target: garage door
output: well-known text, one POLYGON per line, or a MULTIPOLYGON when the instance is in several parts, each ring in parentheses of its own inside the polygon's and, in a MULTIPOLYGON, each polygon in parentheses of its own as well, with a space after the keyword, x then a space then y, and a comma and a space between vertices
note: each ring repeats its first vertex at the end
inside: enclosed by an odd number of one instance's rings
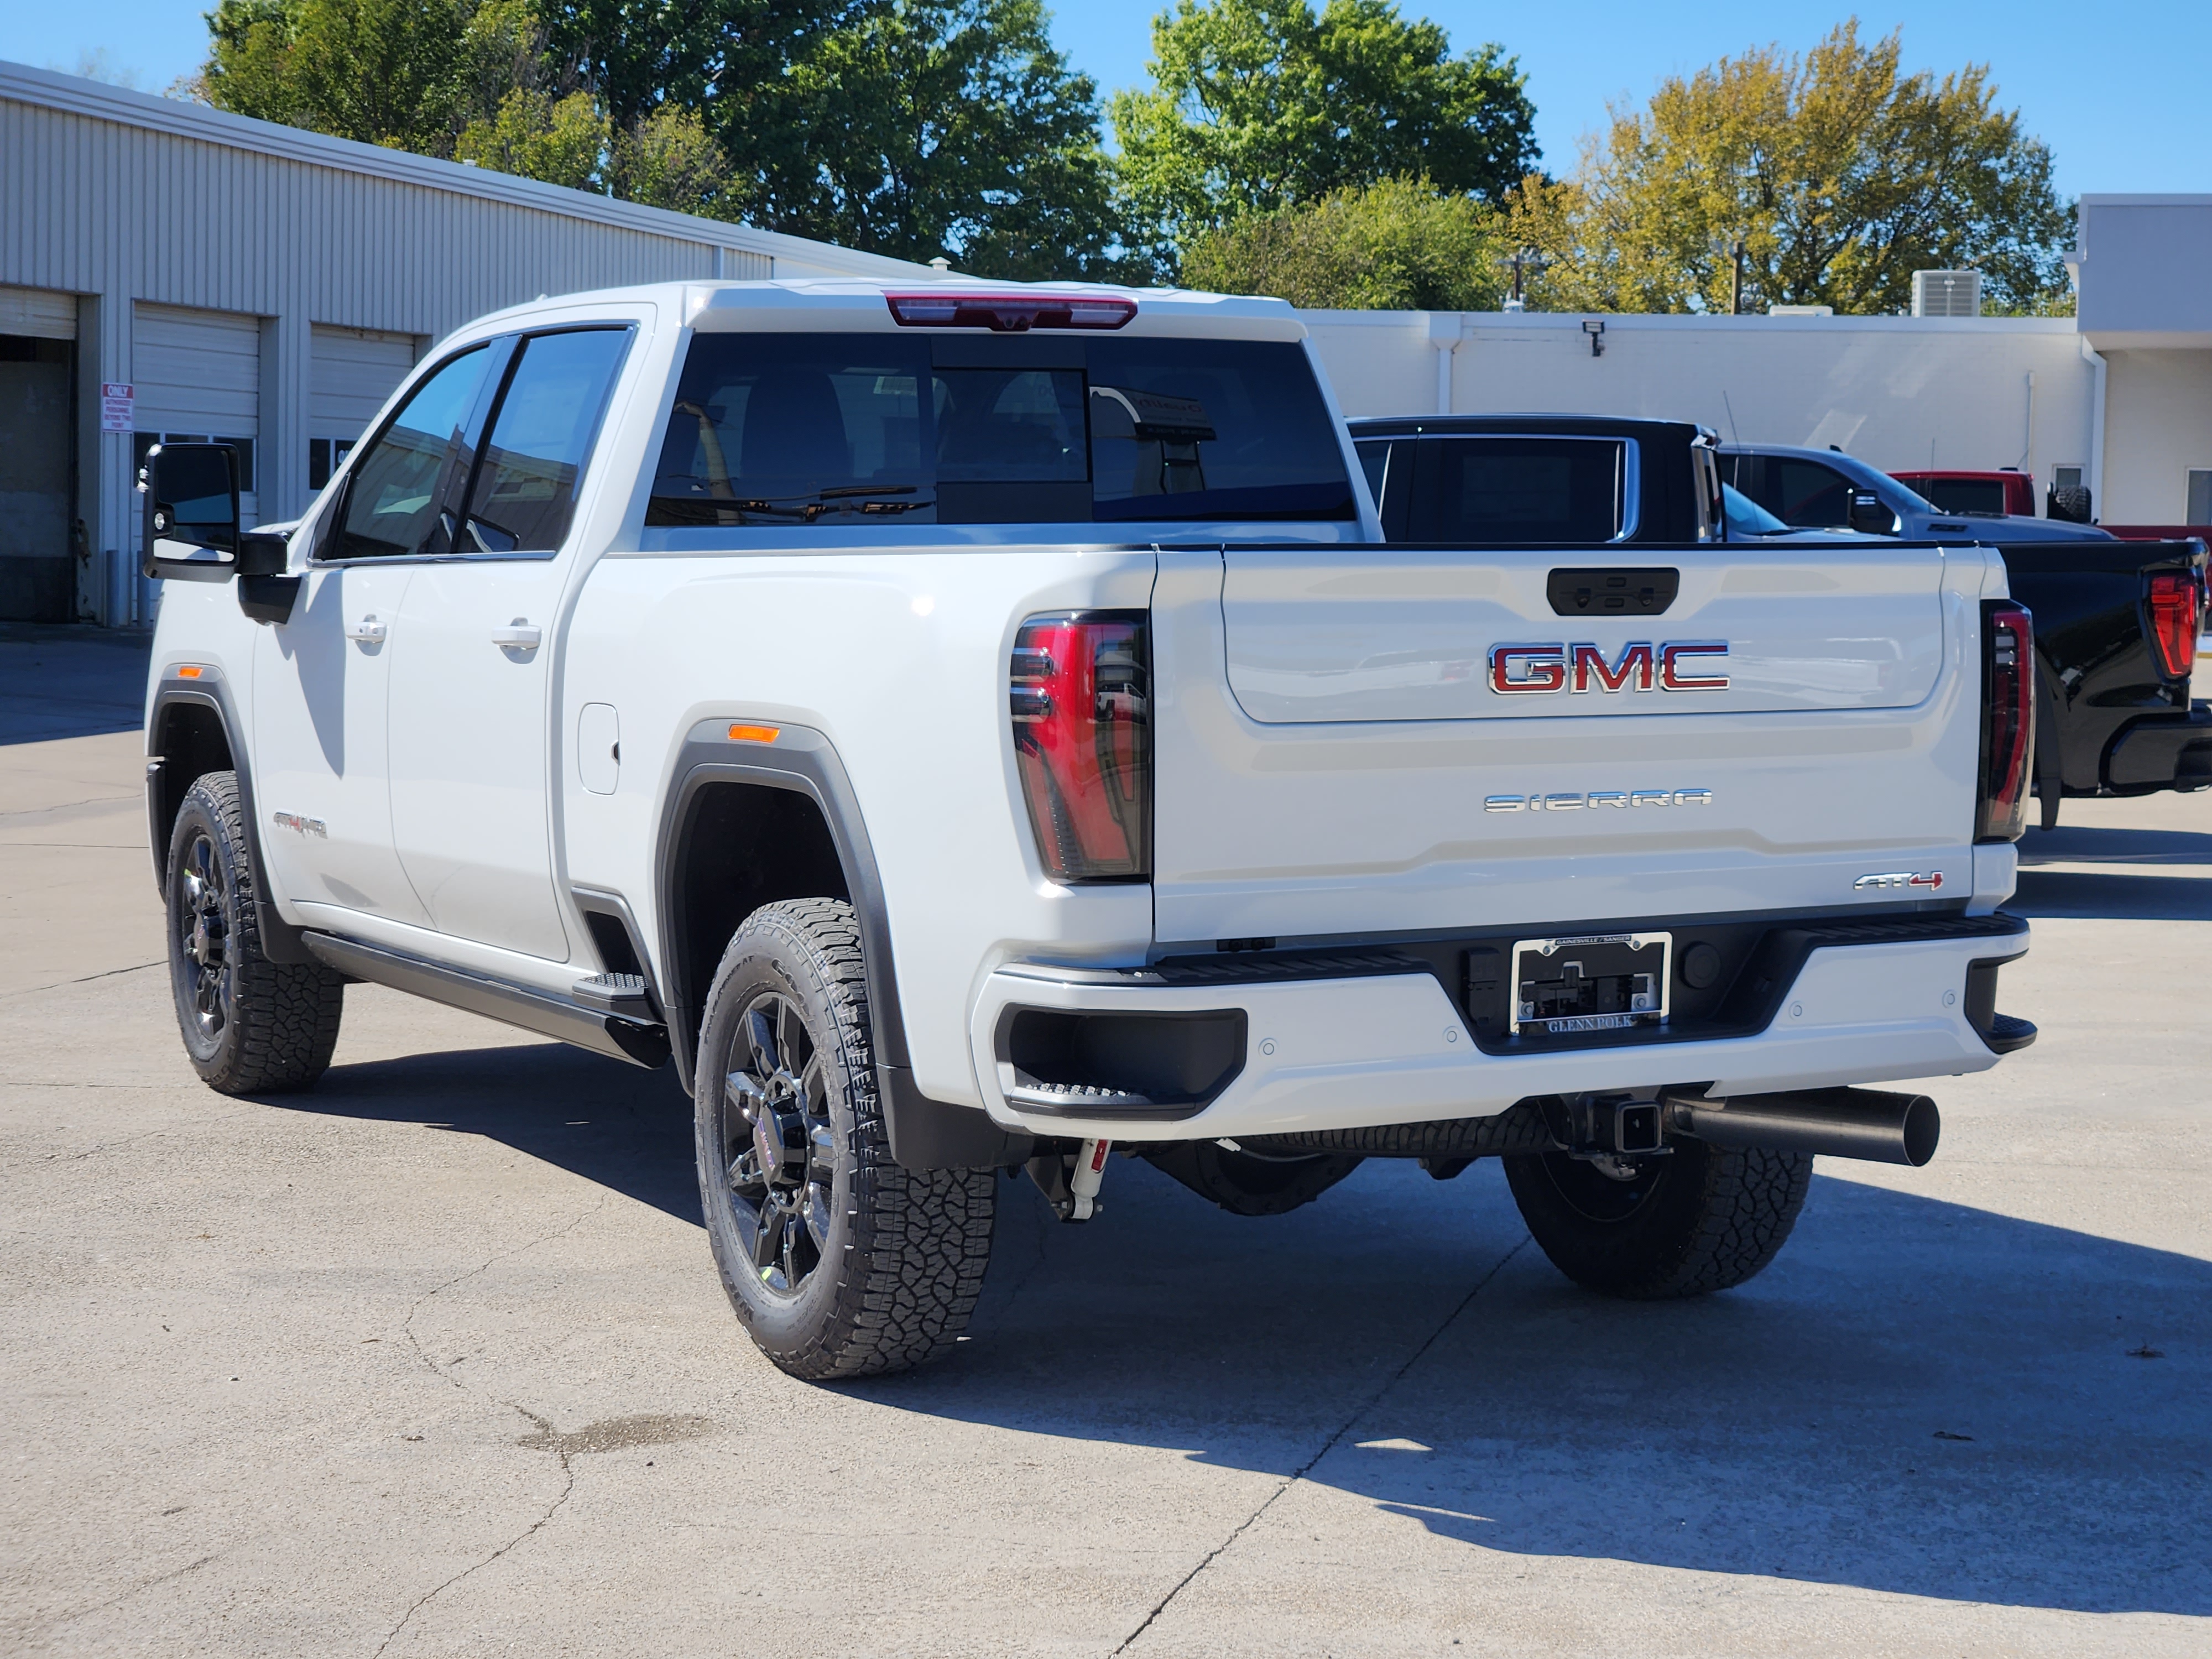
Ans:
POLYGON ((0 286, 0 620, 68 621, 76 612, 75 573, 69 552, 75 433, 72 391, 77 299, 71 295, 0 286))
POLYGON ((240 453, 242 517, 249 524, 258 519, 255 483, 260 378, 260 324, 255 317, 143 303, 135 307, 132 361, 136 396, 135 421, 140 454, 155 441, 212 441, 235 444, 240 453))
POLYGON ((320 489, 395 388, 403 381, 416 358, 414 336, 317 325, 312 330, 309 428, 309 485, 320 489))

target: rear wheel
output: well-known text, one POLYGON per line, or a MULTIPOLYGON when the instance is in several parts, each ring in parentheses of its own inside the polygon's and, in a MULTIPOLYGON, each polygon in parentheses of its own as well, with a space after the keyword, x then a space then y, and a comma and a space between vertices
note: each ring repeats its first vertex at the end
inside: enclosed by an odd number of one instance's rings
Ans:
POLYGON ((179 1031, 194 1069, 210 1087, 228 1094, 283 1091, 310 1086, 329 1066, 343 1012, 343 980, 321 963, 286 964, 271 962, 261 951, 243 811, 234 772, 203 774, 187 792, 173 829, 166 884, 169 963, 179 1031))
POLYGON ((709 994, 699 1050, 695 1102, 699 1176, 708 1239, 732 1304, 765 1355, 787 1373, 811 1381, 898 1370, 939 1357, 957 1340, 979 1296, 992 1239, 995 1170, 908 1171, 892 1158, 875 1076, 859 924, 849 903, 817 898, 766 905, 748 918, 728 946, 709 994))
POLYGON ((1605 1294, 1639 1300, 1692 1297, 1741 1285, 1763 1270, 1786 1242, 1808 1194, 1813 1159, 1808 1153, 1724 1147, 1680 1139, 1668 1155, 1601 1164, 1556 1152, 1505 1158, 1508 1183, 1534 1239, 1557 1267, 1581 1285, 1605 1294))

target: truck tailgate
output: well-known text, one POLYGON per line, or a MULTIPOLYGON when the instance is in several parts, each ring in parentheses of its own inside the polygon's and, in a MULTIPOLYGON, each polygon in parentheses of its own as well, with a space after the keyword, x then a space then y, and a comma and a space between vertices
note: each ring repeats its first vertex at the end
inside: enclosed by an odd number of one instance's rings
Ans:
POLYGON ((1887 544, 1869 550, 1728 546, 1643 550, 1296 547, 1165 550, 1154 604, 1157 673, 1156 937, 1167 945, 1270 937, 1281 942, 1516 925, 1898 903, 1899 890, 1853 885, 1865 874, 1941 876, 1907 894, 1951 900, 1972 890, 1974 781, 1979 741, 1978 602, 1991 561, 1981 549, 1887 544), (1596 568, 1673 569, 1679 589, 1662 614, 1557 613, 1548 592, 1554 570, 1596 568))

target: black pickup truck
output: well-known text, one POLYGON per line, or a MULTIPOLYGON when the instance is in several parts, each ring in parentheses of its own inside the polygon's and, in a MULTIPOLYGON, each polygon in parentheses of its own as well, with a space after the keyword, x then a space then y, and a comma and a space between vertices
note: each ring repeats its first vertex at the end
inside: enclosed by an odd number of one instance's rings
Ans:
MULTIPOLYGON (((1787 522, 1724 480, 1743 483, 1743 457, 1765 451, 1718 447, 1714 433, 1695 424, 1636 418, 1549 414, 1370 417, 1348 422, 1388 538, 1395 541, 1528 545, 1548 541, 1671 546, 1755 537, 1802 544, 1812 558, 1905 531, 1908 520, 1877 487, 1850 493, 1823 527, 1787 522)), ((2038 675, 2034 775, 2042 828, 2055 827, 2062 799, 2212 787, 2212 703, 2191 698, 2190 678, 2207 601, 2207 550, 2203 540, 2120 541, 2083 532, 2078 538, 2019 540, 1994 520, 1925 525, 1930 541, 1993 542, 2005 556, 2012 595, 2033 614, 2038 675)), ((1848 485, 1863 464, 1820 455, 1828 464, 1848 485)))

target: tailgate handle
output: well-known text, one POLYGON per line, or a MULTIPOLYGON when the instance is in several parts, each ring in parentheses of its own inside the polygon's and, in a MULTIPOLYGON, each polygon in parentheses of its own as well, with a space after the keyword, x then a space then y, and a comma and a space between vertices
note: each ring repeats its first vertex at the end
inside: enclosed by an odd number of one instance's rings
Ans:
POLYGON ((1680 571, 1673 568, 1560 568, 1548 573, 1547 595, 1554 613, 1562 616, 1655 616, 1666 612, 1678 594, 1680 571))

